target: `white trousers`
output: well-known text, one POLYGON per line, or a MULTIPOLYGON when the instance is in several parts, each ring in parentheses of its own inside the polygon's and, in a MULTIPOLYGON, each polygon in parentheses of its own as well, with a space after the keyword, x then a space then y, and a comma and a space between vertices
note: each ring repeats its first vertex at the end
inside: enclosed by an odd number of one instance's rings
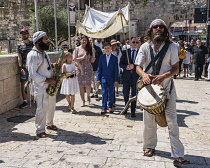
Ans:
POLYGON ((209 62, 208 69, 208 79, 210 79, 210 64, 209 62))
POLYGON ((96 81, 96 77, 97 71, 94 71, 93 73, 92 80, 92 84, 93 92, 94 94, 98 94, 98 91, 99 85, 96 81))
MULTIPOLYGON (((176 96, 175 89, 173 89, 171 95, 171 96, 167 103, 165 111, 166 118, 168 125, 169 135, 171 146, 171 156, 174 157, 183 157, 184 155, 184 147, 179 138, 179 128, 177 122, 176 102, 176 96)), ((157 144, 157 124, 155 121, 155 115, 151 114, 144 110, 143 115, 143 126, 144 124, 143 133, 143 150, 150 148, 155 149, 155 148, 157 144)))
POLYGON ((56 103, 56 96, 50 96, 46 93, 39 95, 36 96, 36 100, 37 106, 35 120, 36 133, 38 134, 44 132, 45 132, 45 128, 46 124, 48 126, 53 125, 53 120, 55 111, 56 103))

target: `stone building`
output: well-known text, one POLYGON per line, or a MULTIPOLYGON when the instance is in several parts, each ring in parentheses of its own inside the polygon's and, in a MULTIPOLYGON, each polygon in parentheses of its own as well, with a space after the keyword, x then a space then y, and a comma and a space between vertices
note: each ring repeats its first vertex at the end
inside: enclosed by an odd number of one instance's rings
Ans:
MULTIPOLYGON (((193 20, 194 12, 194 7, 201 7, 206 6, 206 0, 193 1, 191 0, 131 0, 127 1, 123 0, 80 0, 80 7, 83 8, 85 3, 87 4, 90 2, 91 7, 94 7, 95 9, 107 12, 108 11, 116 11, 120 7, 125 7, 130 1, 130 12, 131 24, 132 30, 135 35, 139 36, 144 34, 149 24, 152 20, 156 18, 160 18, 164 20, 169 26, 173 23, 178 21, 189 20, 193 20)), ((34 14, 34 0, 5 0, 0 2, 0 18, 1 22, 0 27, 0 40, 7 40, 8 36, 12 40, 17 39, 21 28, 29 28, 32 32, 32 18, 31 18, 34 14)), ((41 6, 52 5, 54 1, 52 0, 38 0, 38 5, 41 6)), ((66 8, 66 0, 57 0, 55 1, 66 8)), ((77 3, 79 1, 73 0, 77 3)))

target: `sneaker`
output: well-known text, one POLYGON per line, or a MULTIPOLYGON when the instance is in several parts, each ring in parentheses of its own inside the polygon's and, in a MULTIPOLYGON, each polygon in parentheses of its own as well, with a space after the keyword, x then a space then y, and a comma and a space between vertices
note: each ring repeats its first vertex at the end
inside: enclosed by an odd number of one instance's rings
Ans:
POLYGON ((183 78, 186 78, 186 75, 184 75, 183 78))
POLYGON ((21 109, 25 108, 29 105, 25 102, 24 102, 18 107, 21 109))

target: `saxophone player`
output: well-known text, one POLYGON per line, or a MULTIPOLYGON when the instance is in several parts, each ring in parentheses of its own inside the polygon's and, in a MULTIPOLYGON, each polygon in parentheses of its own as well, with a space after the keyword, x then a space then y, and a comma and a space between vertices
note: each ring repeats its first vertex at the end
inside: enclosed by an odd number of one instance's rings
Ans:
POLYGON ((49 40, 46 33, 47 32, 39 31, 33 35, 33 40, 34 46, 30 52, 28 54, 27 59, 27 63, 29 74, 30 79, 31 77, 31 86, 30 90, 31 95, 35 96, 36 101, 37 105, 35 122, 36 132, 37 136, 41 138, 45 138, 49 136, 45 133, 45 126, 47 126, 47 129, 53 130, 57 130, 57 126, 53 125, 53 121, 56 104, 56 96, 49 96, 46 91, 48 87, 48 85, 50 85, 54 86, 56 83, 56 81, 52 79, 53 73, 53 64, 51 64, 50 59, 46 51, 47 50, 49 49, 49 40))

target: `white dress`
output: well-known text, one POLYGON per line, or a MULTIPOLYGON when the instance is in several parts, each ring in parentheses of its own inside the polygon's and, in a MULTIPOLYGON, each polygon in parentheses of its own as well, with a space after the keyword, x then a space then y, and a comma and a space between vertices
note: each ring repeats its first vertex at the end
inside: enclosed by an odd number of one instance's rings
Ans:
MULTIPOLYGON (((61 89, 60 93, 66 95, 71 95, 69 94, 73 95, 79 92, 80 92, 79 87, 78 78, 76 77, 71 78, 69 77, 70 78, 65 78, 62 82, 61 89)), ((70 73, 74 71, 75 69, 75 62, 70 63, 72 64, 68 64, 64 63, 64 65, 66 68, 66 73, 70 73)))

